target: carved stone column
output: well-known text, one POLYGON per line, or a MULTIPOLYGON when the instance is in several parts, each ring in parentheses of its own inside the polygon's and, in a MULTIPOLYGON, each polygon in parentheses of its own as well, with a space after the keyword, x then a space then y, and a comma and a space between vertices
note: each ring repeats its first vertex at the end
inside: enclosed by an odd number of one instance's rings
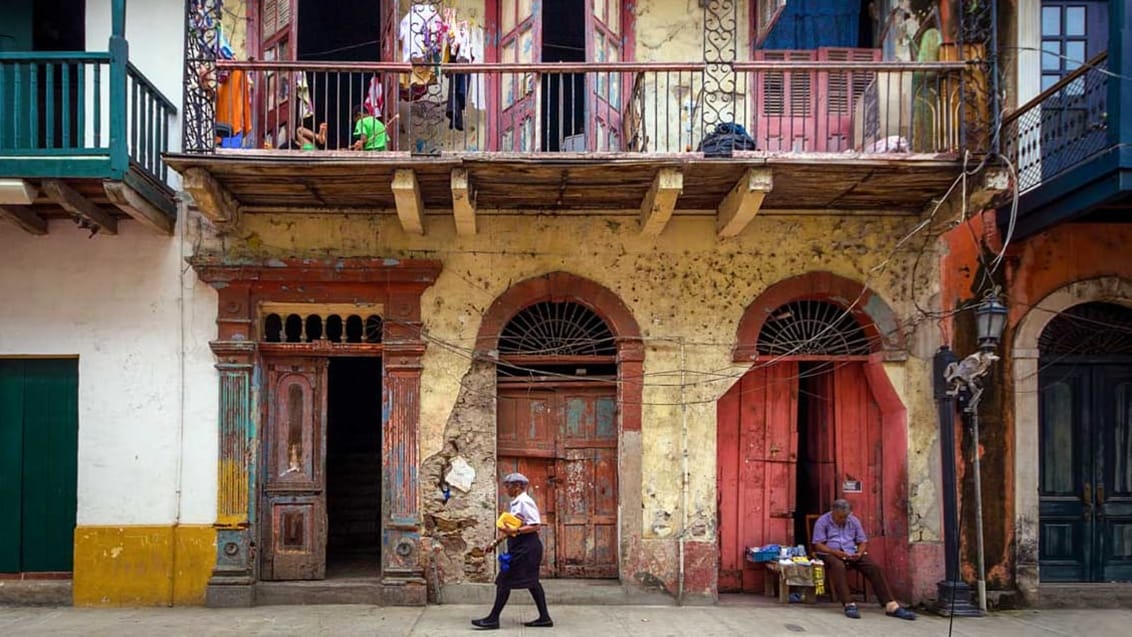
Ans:
POLYGON ((384 600, 388 604, 424 604, 426 600, 424 572, 420 547, 421 518, 419 508, 419 486, 418 471, 421 362, 425 349, 421 336, 419 289, 391 290, 384 323, 383 396, 383 474, 382 489, 383 499, 382 544, 384 600))

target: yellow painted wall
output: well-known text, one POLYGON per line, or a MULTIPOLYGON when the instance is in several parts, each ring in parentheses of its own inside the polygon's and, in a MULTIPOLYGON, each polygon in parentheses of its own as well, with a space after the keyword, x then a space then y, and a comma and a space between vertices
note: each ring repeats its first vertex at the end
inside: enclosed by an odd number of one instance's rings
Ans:
MULTIPOLYGON (((759 215, 739 238, 721 242, 715 238, 713 216, 678 215, 658 239, 640 237, 635 215, 479 215, 477 236, 456 237, 451 215, 428 215, 426 236, 405 235, 393 215, 247 215, 235 237, 202 245, 202 251, 261 258, 276 256, 371 256, 439 259, 444 267, 437 281, 422 297, 422 314, 429 336, 453 347, 429 346, 423 362, 420 457, 424 460, 442 449, 444 430, 471 362, 464 351, 473 347, 483 313, 496 298, 516 282, 559 269, 591 279, 615 292, 635 316, 646 339, 644 405, 642 417, 643 513, 641 536, 643 540, 675 538, 680 521, 679 463, 684 417, 678 404, 685 401, 690 460, 689 525, 696 525, 695 541, 715 541, 715 402, 745 370, 730 363, 737 326, 745 308, 771 284, 808 271, 824 270, 867 283, 903 318, 914 315, 913 289, 921 306, 930 308, 934 287, 934 257, 921 258, 917 282, 909 277, 920 243, 897 250, 894 244, 920 221, 915 217, 871 216, 759 215), (690 386, 683 397, 678 386, 682 359, 690 386)), ((937 540, 938 522, 931 482, 935 422, 930 383, 930 358, 939 337, 927 327, 909 336, 911 355, 906 362, 891 363, 889 372, 909 411, 910 524, 912 540, 937 540)))
POLYGON ((73 602, 76 606, 145 606, 200 605, 204 604, 205 588, 215 562, 215 530, 209 525, 162 526, 78 526, 75 531, 73 602))

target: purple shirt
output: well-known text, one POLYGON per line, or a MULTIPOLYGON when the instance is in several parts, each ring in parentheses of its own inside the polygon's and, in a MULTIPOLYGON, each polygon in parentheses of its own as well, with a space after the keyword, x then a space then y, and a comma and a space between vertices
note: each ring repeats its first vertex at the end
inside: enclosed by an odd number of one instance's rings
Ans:
POLYGON ((838 526, 833 519, 831 513, 827 512, 819 518, 815 524, 812 540, 814 544, 823 544, 831 549, 843 551, 850 554, 855 554, 858 544, 869 541, 858 518, 850 512, 843 526, 838 526))

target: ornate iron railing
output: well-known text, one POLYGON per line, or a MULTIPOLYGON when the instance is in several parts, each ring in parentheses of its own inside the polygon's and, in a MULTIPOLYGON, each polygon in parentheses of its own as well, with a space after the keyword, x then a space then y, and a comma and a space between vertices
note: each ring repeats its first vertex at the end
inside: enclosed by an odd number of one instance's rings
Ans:
MULTIPOLYGON (((188 152, 210 152, 214 149, 349 150, 356 146, 354 111, 376 118, 386 129, 383 140, 369 145, 417 154, 449 152, 588 153, 702 153, 719 155, 748 150, 777 152, 950 153, 966 148, 963 88, 970 65, 959 62, 917 63, 863 62, 733 62, 726 108, 711 99, 704 63, 602 63, 476 64, 413 66, 406 63, 218 62, 212 71, 218 79, 207 84, 212 104, 194 111, 217 119, 185 125, 212 133, 186 136, 188 152)), ((377 131, 369 121, 364 126, 371 136, 377 131)))
POLYGON ((1107 72, 1107 53, 1101 53, 1004 118, 1004 153, 1014 165, 1018 175, 1018 192, 1025 193, 1077 166, 1111 144, 1108 132, 1107 109, 1107 96, 1110 77, 1107 72))

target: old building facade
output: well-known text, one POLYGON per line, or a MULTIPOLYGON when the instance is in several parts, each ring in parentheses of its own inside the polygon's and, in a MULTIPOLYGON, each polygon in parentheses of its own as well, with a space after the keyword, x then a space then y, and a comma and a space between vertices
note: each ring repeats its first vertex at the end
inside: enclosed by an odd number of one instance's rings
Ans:
MULTIPOLYGON (((349 24, 329 24, 333 9, 296 0, 180 3, 175 99, 184 142, 158 154, 171 169, 164 184, 180 196, 164 232, 144 234, 125 216, 115 238, 86 205, 38 197, 8 207, 25 231, 3 230, 22 271, 40 269, 45 282, 63 281, 71 270, 42 261, 34 241, 71 243, 63 216, 102 228, 84 254, 105 265, 100 249, 142 260, 74 290, 101 299, 110 293, 151 322, 110 326, 104 341, 46 344, 46 332, 88 319, 59 312, 7 270, 3 288, 21 301, 0 337, 4 361, 59 354, 78 358, 77 516, 71 569, 76 604, 235 604, 294 600, 319 581, 356 580, 355 594, 379 603, 426 603, 429 592, 490 583, 497 565, 481 548, 492 538, 502 473, 524 471, 545 514, 546 577, 617 580, 623 589, 697 602, 761 589, 762 571, 744 555, 751 545, 807 543, 811 520, 839 496, 853 501, 901 598, 929 599, 943 573, 938 437, 930 360, 943 339, 934 319, 942 304, 936 236, 965 209, 964 154, 986 154, 992 52, 985 19, 953 2, 887 3, 882 12, 842 2, 740 2, 698 7, 662 1, 381 3, 349 24), (140 358, 162 383, 145 405, 105 404, 145 380, 112 377, 140 358), (367 116, 388 127, 385 151, 352 150, 355 105, 367 116), (163 290, 167 303, 131 294, 144 284, 163 290), (154 408, 151 428, 130 416, 154 408)), ((52 194, 51 177, 6 163, 5 179, 52 194)), ((130 42, 138 8, 114 1, 130 42)), ((113 205, 73 185, 97 214, 113 205)))

